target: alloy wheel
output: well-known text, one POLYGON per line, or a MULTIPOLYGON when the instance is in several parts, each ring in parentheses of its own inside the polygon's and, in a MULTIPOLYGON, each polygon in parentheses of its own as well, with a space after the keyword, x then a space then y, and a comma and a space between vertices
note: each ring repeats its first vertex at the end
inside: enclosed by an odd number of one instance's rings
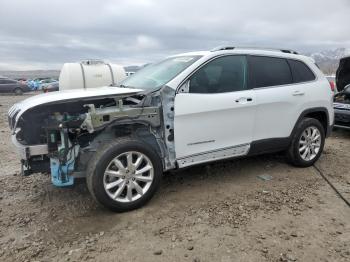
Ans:
POLYGON ((314 159, 317 155, 321 147, 321 134, 318 128, 314 126, 312 126, 306 128, 301 135, 299 141, 299 153, 301 158, 305 161, 310 161, 314 159))
POLYGON ((134 151, 126 152, 119 155, 112 160, 107 167, 104 173, 103 182, 105 191, 109 197, 115 201, 127 203, 135 201, 143 196, 149 189, 153 181, 154 175, 154 168, 152 163, 146 155, 142 153, 134 151))

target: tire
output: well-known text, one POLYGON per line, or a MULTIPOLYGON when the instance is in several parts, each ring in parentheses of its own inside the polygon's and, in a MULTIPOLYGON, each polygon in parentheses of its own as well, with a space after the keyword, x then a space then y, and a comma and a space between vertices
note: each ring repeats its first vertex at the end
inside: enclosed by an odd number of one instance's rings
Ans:
POLYGON ((20 88, 15 88, 14 91, 15 95, 22 95, 23 93, 22 89, 20 88))
POLYGON ((149 145, 128 137, 120 138, 107 144, 102 145, 92 157, 87 168, 87 186, 92 196, 98 203, 114 212, 124 212, 139 208, 147 203, 153 196, 159 186, 163 170, 161 161, 158 155, 149 145), (128 166, 128 157, 131 153, 130 157, 132 165, 128 166), (150 170, 139 175, 137 172, 148 169, 150 170), (143 156, 138 164, 137 168, 137 161, 141 155, 143 156))
POLYGON ((316 119, 310 118, 303 118, 298 124, 293 136, 292 141, 288 150, 287 151, 287 158, 290 163, 295 166, 302 167, 308 167, 313 165, 318 159, 322 153, 325 141, 325 133, 324 128, 320 122, 316 119), (316 134, 314 138, 312 138, 312 134, 316 134), (313 139, 319 136, 319 139, 315 140, 313 139), (306 136, 310 133, 310 137, 306 136), (307 157, 309 153, 309 158, 307 157))

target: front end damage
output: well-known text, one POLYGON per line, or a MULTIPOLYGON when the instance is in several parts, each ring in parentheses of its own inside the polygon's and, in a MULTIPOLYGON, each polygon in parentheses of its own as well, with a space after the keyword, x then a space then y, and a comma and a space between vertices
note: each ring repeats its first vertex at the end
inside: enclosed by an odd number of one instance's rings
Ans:
POLYGON ((100 145, 122 136, 131 136, 136 137, 155 149, 163 160, 164 171, 175 167, 175 157, 172 132, 173 128, 173 107, 171 103, 174 97, 174 91, 167 87, 154 92, 148 93, 138 90, 111 87, 115 90, 104 91, 100 89, 95 92, 89 90, 90 95, 86 95, 83 90, 79 92, 58 92, 48 98, 41 95, 30 98, 13 106, 9 111, 8 117, 10 127, 12 131, 12 140, 20 156, 23 176, 38 172, 45 173, 51 173, 51 182, 57 186, 68 186, 73 184, 76 177, 84 177, 88 162, 92 155, 98 150, 100 145))

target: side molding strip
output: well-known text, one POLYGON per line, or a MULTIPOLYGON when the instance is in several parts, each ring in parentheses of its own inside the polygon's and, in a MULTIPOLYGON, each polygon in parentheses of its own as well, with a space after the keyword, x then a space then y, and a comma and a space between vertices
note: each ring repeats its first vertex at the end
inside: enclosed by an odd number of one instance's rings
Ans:
POLYGON ((198 154, 192 155, 178 159, 177 158, 177 162, 180 169, 181 168, 197 164, 224 159, 230 158, 247 155, 249 151, 250 147, 250 144, 244 144, 236 146, 225 148, 213 151, 210 151, 198 154))

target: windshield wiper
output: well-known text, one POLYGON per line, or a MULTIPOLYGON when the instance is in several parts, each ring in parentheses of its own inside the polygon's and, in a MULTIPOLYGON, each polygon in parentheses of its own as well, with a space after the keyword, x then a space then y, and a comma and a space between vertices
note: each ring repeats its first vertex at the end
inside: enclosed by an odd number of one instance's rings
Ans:
POLYGON ((121 84, 120 83, 119 87, 124 88, 131 88, 135 89, 135 87, 121 84))

